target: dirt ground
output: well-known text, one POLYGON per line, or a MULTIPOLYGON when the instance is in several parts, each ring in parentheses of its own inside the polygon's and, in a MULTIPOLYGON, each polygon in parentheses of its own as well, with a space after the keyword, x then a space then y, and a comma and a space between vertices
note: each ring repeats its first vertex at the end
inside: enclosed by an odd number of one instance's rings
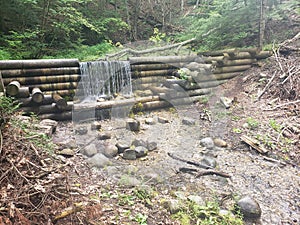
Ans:
MULTIPOLYGON (((262 217, 254 224, 299 224, 300 206, 300 174, 299 170, 300 164, 300 101, 299 55, 292 53, 277 55, 224 84, 218 89, 218 93, 232 100, 230 108, 215 111, 210 101, 197 102, 192 106, 196 109, 197 133, 194 127, 182 127, 177 113, 171 110, 163 110, 138 116, 139 118, 163 116, 171 121, 166 125, 159 124, 154 129, 164 131, 158 144, 158 151, 151 152, 145 160, 129 162, 118 157, 112 160, 118 163, 113 168, 101 170, 90 168, 84 157, 76 150, 74 156, 67 157, 42 151, 36 143, 32 144, 23 135, 22 128, 17 129, 8 123, 3 132, 3 144, 0 157, 1 166, 0 171, 0 225, 21 224, 58 224, 180 224, 178 220, 174 219, 161 200, 169 200, 175 191, 200 195, 205 200, 214 198, 218 199, 219 203, 225 205, 224 196, 233 201, 233 195, 250 195, 258 201, 262 209, 262 217), (210 136, 221 137, 229 146, 215 153, 219 169, 232 175, 232 179, 226 180, 210 176, 198 179, 188 174, 178 173, 178 169, 182 164, 167 156, 167 152, 172 151, 183 157, 196 160, 202 156, 199 139, 210 136), (149 181, 150 191, 120 184, 120 179, 114 179, 116 174, 121 174, 131 168, 144 174, 153 173, 163 179, 155 182, 149 181), (254 148, 240 139, 243 135, 255 141, 254 148), (263 153, 258 150, 262 148, 268 151, 263 153), (259 91, 264 91, 258 100, 259 91), (176 140, 180 140, 180 144, 176 146, 176 140)), ((72 123, 60 123, 54 138, 60 137, 71 140, 75 140, 72 123)), ((151 131, 150 127, 138 135, 142 137, 151 131)), ((140 178, 141 173, 135 173, 135 177, 140 178)))

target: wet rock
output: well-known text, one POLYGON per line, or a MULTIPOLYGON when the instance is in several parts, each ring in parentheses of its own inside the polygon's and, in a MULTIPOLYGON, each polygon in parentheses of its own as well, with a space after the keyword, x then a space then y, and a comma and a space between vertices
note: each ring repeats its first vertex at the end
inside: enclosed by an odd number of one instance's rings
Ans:
POLYGON ((147 144, 147 148, 149 151, 153 151, 153 150, 157 149, 157 142, 153 141, 148 141, 147 144))
POLYGON ((57 153, 66 157, 71 157, 75 155, 75 154, 74 150, 73 150, 69 148, 66 148, 62 150, 57 153))
POLYGON ((135 149, 137 159, 138 158, 143 157, 147 155, 148 153, 148 149, 143 146, 137 146, 135 149))
POLYGON ((130 148, 130 142, 124 140, 120 140, 116 145, 116 146, 118 149, 118 153, 123 153, 125 150, 130 148))
POLYGON ((90 166, 100 168, 104 168, 104 167, 112 165, 112 162, 105 156, 101 153, 97 153, 97 154, 93 156, 94 157, 88 159, 88 164, 89 162, 90 166))
POLYGON ((146 124, 150 125, 154 125, 156 123, 154 119, 152 118, 146 118, 145 121, 146 124))
POLYGON ((147 142, 141 139, 135 139, 132 143, 132 145, 136 147, 139 146, 147 147, 147 142))
POLYGON ((140 121, 133 119, 127 119, 126 122, 126 128, 131 131, 140 131, 140 121))
POLYGON ((182 124, 187 125, 195 125, 196 121, 195 119, 191 118, 183 118, 182 120, 182 124))
POLYGON ((217 164, 217 160, 216 162, 215 158, 209 156, 205 156, 201 161, 201 164, 207 165, 208 167, 215 168, 217 164))
POLYGON ((215 146, 220 147, 227 147, 227 142, 219 138, 215 138, 214 141, 215 146))
POLYGON ((189 195, 187 198, 188 200, 197 204, 197 205, 201 206, 205 205, 205 202, 202 197, 201 197, 197 195, 189 195))
POLYGON ((130 160, 135 160, 137 158, 136 151, 131 149, 127 149, 123 152, 123 156, 121 156, 125 159, 130 160))
POLYGON ((101 128, 101 123, 98 121, 94 121, 91 125, 91 130, 100 130, 101 128))
POLYGON ((240 211, 244 217, 244 218, 255 219, 259 218, 261 215, 261 210, 260 206, 256 200, 248 196, 247 196, 245 197, 244 197, 237 202, 238 208, 239 206, 240 211))
POLYGON ((95 145, 96 144, 92 144, 85 146, 81 152, 83 154, 89 157, 91 157, 98 153, 98 151, 95 145))
POLYGON ((77 127, 75 130, 75 134, 82 135, 89 133, 88 132, 88 131, 87 127, 83 126, 81 127, 77 127))
POLYGON ((158 122, 163 124, 171 122, 169 120, 169 119, 162 117, 158 117, 158 122))
POLYGON ((212 138, 211 137, 207 137, 200 140, 200 142, 201 146, 206 147, 208 149, 213 149, 214 147, 214 142, 212 138))
POLYGON ((106 146, 104 150, 104 155, 109 158, 115 157, 118 153, 118 148, 114 145, 110 144, 106 146))

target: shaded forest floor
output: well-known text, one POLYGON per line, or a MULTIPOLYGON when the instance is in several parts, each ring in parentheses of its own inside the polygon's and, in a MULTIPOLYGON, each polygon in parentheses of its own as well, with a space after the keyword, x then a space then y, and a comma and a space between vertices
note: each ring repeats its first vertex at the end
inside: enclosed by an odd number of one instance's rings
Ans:
MULTIPOLYGON (((162 199, 168 199, 172 192, 164 186, 158 186, 154 189, 148 190, 123 186, 108 179, 103 171, 90 168, 80 153, 70 157, 63 157, 41 149, 47 144, 49 148, 54 147, 45 139, 33 142, 35 137, 25 136, 27 129, 33 129, 29 124, 25 127, 21 126, 22 122, 12 119, 5 127, 2 132, 3 138, 0 154, 1 167, 0 172, 0 225, 60 224, 180 224, 180 222, 171 216, 171 212, 165 206, 162 199), (12 124, 17 122, 17 126, 12 124)), ((300 120, 300 103, 299 52, 292 51, 288 48, 282 48, 282 52, 270 58, 262 65, 252 68, 243 75, 235 78, 222 86, 225 96, 233 99, 232 105, 228 112, 228 120, 226 124, 228 134, 223 137, 230 146, 231 150, 241 150, 280 164, 298 169, 299 177, 300 155, 300 120), (257 141, 258 144, 269 151, 264 155, 240 140, 241 135, 245 135, 257 141), (257 95, 261 95, 258 100, 257 95)), ((195 103, 200 112, 206 108, 205 104, 195 103)), ((298 223, 297 218, 288 222, 292 225, 298 223)), ((299 48, 298 42, 292 46, 299 48)), ((66 126, 64 123, 59 126, 66 126)))

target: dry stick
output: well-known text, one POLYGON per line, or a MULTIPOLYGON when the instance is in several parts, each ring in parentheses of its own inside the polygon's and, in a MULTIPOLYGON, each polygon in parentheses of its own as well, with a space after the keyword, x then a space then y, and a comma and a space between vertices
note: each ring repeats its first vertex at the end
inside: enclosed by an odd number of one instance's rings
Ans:
POLYGON ((256 101, 260 100, 261 97, 266 91, 269 87, 275 77, 277 73, 277 71, 275 71, 273 75, 265 87, 262 91, 258 96, 256 101))
POLYGON ((180 169, 179 167, 179 170, 180 172, 194 174, 196 171, 197 175, 194 177, 199 178, 200 176, 211 175, 217 175, 222 177, 229 178, 232 176, 226 173, 213 170, 209 169, 210 170, 201 171, 197 170, 197 169, 181 167, 180 169))
POLYGON ((3 145, 3 138, 1 128, 0 129, 0 156, 2 151, 3 145))
POLYGON ((293 68, 288 71, 289 74, 287 78, 283 81, 282 82, 281 84, 283 84, 291 77, 298 72, 299 72, 300 69, 299 69, 295 71, 291 72, 291 70, 292 70, 296 67, 291 67, 293 68))
POLYGON ((264 111, 271 111, 281 107, 289 105, 294 104, 300 103, 300 100, 295 100, 297 101, 289 102, 282 104, 276 106, 270 109, 264 109, 264 111))
POLYGON ((168 152, 167 154, 172 158, 176 160, 178 160, 186 163, 191 165, 195 165, 194 166, 206 169, 212 169, 213 167, 206 165, 201 164, 196 162, 191 161, 180 158, 171 153, 168 152))

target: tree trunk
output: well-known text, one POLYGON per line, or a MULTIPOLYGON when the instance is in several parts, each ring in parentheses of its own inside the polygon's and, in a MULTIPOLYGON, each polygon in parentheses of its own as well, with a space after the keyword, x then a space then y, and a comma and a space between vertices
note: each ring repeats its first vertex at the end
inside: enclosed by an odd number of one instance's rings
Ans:
POLYGON ((263 45, 265 29, 265 12, 266 0, 260 0, 260 15, 259 30, 259 34, 258 49, 261 50, 263 49, 263 45))

